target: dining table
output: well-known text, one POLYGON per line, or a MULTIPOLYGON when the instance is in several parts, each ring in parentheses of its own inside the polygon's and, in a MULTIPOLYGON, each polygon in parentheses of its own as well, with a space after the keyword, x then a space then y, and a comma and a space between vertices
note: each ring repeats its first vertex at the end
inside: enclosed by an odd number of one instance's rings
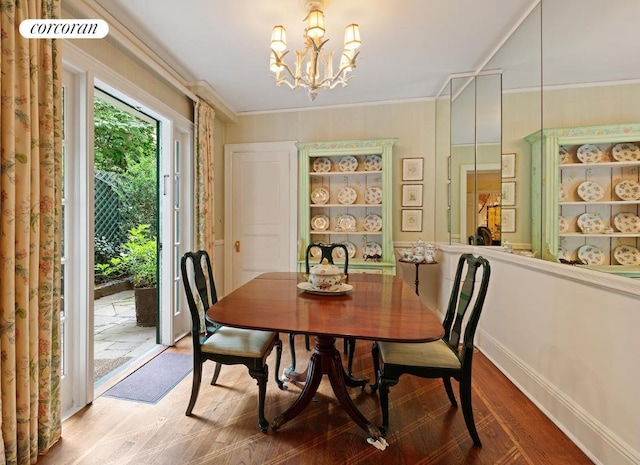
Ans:
POLYGON ((375 341, 410 342, 426 342, 440 339, 445 331, 437 315, 423 303, 410 286, 397 276, 384 274, 349 274, 344 292, 309 292, 305 274, 294 272, 269 272, 257 276, 228 294, 207 310, 207 317, 219 324, 241 328, 307 335, 315 337, 315 345, 304 373, 288 373, 289 378, 305 381, 300 393, 292 405, 272 421, 271 428, 275 431, 302 412, 312 400, 324 375, 327 375, 336 398, 355 423, 370 435, 369 441, 383 441, 384 429, 372 424, 359 410, 349 396, 348 387, 364 387, 368 379, 349 376, 345 371, 340 353, 336 346, 336 338, 348 338, 375 341))

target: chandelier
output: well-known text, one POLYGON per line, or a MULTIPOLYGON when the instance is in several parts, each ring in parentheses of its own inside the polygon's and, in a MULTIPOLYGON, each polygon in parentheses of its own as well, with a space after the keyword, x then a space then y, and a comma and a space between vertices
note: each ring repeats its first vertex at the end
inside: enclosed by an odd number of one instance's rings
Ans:
POLYGON ((325 26, 323 9, 325 5, 325 0, 306 1, 307 15, 303 21, 307 22, 303 36, 305 43, 305 51, 295 51, 295 71, 283 60, 287 54, 286 30, 282 25, 274 26, 271 38, 270 70, 274 73, 276 85, 287 84, 291 89, 304 88, 308 89, 309 97, 313 102, 317 96, 317 92, 319 88, 332 89, 341 84, 344 88, 352 76, 347 76, 356 66, 356 61, 359 54, 356 50, 361 44, 358 24, 349 24, 345 29, 344 45, 337 73, 333 74, 333 51, 322 51, 329 39, 324 39, 325 26))

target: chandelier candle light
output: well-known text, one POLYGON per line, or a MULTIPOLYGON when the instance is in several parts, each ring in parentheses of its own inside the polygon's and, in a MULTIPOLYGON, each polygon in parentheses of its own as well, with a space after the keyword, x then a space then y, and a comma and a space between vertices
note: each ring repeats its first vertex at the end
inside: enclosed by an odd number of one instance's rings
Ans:
POLYGON ((347 74, 356 67, 356 61, 359 54, 356 50, 361 44, 358 24, 350 24, 345 28, 344 49, 341 56, 340 67, 337 73, 333 75, 333 51, 327 52, 322 49, 329 39, 324 39, 325 29, 324 12, 325 0, 306 1, 306 9, 308 13, 305 19, 307 23, 304 33, 305 47, 304 51, 296 51, 295 72, 291 68, 283 59, 287 54, 286 29, 281 25, 275 26, 272 31, 271 42, 270 70, 274 73, 277 85, 285 83, 292 89, 307 88, 312 101, 316 99, 318 88, 332 89, 338 85, 346 86, 351 77, 347 74))

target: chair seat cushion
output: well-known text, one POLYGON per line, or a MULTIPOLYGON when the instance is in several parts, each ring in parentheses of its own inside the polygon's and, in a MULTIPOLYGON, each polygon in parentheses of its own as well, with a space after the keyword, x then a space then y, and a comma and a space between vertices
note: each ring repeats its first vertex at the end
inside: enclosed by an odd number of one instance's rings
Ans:
POLYGON ((456 355, 451 349, 443 340, 438 340, 433 342, 421 343, 408 343, 378 342, 381 356, 384 363, 422 367, 434 367, 443 368, 460 369, 461 365, 460 361, 456 355))
POLYGON ((276 333, 266 331, 252 330, 222 326, 202 344, 201 348, 202 352, 227 355, 257 358, 262 358, 270 348, 272 343, 276 337, 276 333))

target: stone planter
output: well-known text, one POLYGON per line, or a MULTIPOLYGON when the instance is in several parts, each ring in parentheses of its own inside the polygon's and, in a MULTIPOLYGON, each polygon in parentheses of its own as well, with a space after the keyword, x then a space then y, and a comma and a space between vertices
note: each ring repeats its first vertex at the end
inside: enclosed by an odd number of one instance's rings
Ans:
POLYGON ((138 326, 156 326, 157 302, 157 287, 151 288, 134 288, 134 295, 136 311, 136 321, 138 326))

